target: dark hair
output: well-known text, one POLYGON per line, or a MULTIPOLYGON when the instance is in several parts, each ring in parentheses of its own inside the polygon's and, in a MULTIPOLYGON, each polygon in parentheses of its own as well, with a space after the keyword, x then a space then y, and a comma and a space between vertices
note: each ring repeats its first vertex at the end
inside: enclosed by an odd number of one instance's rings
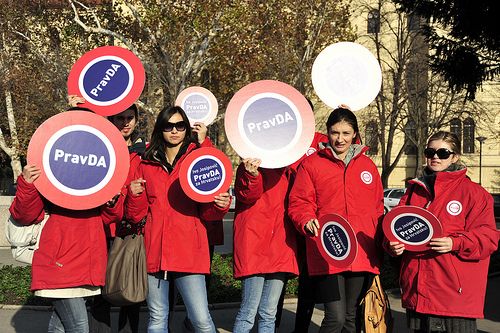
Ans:
POLYGON ((75 107, 71 107, 66 110, 67 111, 82 111, 95 113, 94 111, 88 108, 79 106, 73 106, 75 107))
POLYGON ((450 145, 451 149, 455 154, 460 155, 461 155, 461 143, 457 135, 454 133, 449 132, 445 131, 439 131, 434 134, 430 136, 427 142, 427 146, 431 141, 442 140, 450 145))
POLYGON ((342 121, 348 123, 353 129, 356 135, 356 143, 361 143, 361 138, 359 133, 359 129, 357 119, 355 115, 351 110, 339 107, 339 108, 333 110, 330 114, 326 123, 327 134, 329 131, 330 127, 342 121))
POLYGON ((151 137, 150 144, 145 152, 144 157, 148 160, 152 160, 155 153, 157 151, 165 152, 166 147, 166 143, 163 136, 163 130, 169 120, 174 114, 179 113, 186 124, 185 136, 184 140, 183 145, 186 145, 192 142, 192 133, 188 117, 187 116, 182 108, 178 106, 170 106, 162 109, 157 117, 151 137))
MULTIPOLYGON (((139 112, 138 107, 135 103, 133 104, 124 110, 118 113, 107 117, 107 118, 110 122, 114 123, 114 117, 121 113, 126 111, 129 110, 133 110, 136 122, 136 124, 138 123, 139 119, 139 112)), ((130 138, 132 142, 134 142, 141 136, 136 128, 131 134, 130 138)))

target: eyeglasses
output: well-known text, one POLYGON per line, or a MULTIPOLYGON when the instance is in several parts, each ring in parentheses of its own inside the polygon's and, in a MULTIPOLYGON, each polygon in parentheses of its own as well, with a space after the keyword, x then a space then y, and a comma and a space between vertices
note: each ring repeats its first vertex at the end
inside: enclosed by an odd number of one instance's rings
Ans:
POLYGON ((437 153, 437 157, 440 159, 447 159, 451 156, 449 155, 455 154, 455 153, 445 148, 440 148, 436 150, 437 149, 431 148, 427 148, 424 150, 424 154, 426 158, 433 158, 437 153))
POLYGON ((174 128, 175 127, 177 131, 179 131, 181 132, 186 130, 186 124, 184 121, 180 121, 175 123, 167 122, 163 129, 163 132, 171 132, 174 128))

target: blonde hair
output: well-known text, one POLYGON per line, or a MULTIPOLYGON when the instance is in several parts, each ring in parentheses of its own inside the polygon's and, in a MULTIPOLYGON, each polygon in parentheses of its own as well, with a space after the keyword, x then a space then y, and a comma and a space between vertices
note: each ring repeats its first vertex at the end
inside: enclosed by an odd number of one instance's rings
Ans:
POLYGON ((441 140, 449 144, 451 148, 452 151, 457 155, 461 155, 461 144, 460 140, 456 134, 450 132, 444 131, 439 131, 434 134, 430 136, 427 142, 428 146, 430 142, 434 141, 441 140))

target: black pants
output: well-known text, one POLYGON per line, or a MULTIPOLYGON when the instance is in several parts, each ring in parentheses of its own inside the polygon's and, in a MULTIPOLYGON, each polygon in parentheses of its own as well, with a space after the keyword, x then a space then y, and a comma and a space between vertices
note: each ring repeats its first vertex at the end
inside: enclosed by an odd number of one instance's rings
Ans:
MULTIPOLYGON (((89 331, 92 333, 111 333, 111 323, 110 314, 111 304, 106 301, 101 295, 94 296, 92 304, 90 308, 89 325, 89 331)), ((118 333, 136 333, 138 332, 140 309, 141 303, 137 303, 129 306, 124 306, 120 308, 118 326, 118 333)))
POLYGON ((360 333, 362 328, 359 304, 374 276, 369 273, 357 273, 345 272, 337 275, 340 295, 340 300, 327 303, 324 304, 325 308, 325 315, 319 333, 360 333))

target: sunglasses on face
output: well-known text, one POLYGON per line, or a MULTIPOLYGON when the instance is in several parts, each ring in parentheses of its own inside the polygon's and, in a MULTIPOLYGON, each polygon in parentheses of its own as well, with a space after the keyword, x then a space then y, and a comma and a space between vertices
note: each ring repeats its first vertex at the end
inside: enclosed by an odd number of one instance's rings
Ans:
POLYGON ((186 124, 184 121, 180 121, 175 123, 167 122, 163 129, 163 132, 171 132, 174 128, 175 127, 177 131, 179 131, 181 132, 186 130, 186 124))
POLYGON ((440 148, 436 150, 437 149, 431 148, 427 148, 424 150, 424 154, 426 158, 433 158, 437 153, 437 157, 440 159, 447 159, 451 156, 449 155, 455 154, 455 153, 445 148, 440 148))

